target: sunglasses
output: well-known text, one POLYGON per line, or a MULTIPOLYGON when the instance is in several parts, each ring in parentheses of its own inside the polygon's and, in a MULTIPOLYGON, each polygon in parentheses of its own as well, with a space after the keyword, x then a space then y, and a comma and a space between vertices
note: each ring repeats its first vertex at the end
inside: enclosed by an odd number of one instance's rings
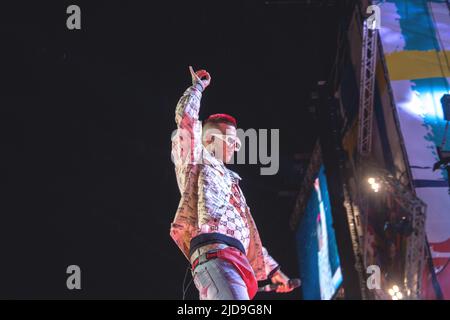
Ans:
POLYGON ((241 147, 241 142, 239 138, 237 136, 220 134, 211 134, 211 136, 213 136, 223 141, 227 144, 227 146, 231 148, 234 147, 235 151, 239 151, 241 147))

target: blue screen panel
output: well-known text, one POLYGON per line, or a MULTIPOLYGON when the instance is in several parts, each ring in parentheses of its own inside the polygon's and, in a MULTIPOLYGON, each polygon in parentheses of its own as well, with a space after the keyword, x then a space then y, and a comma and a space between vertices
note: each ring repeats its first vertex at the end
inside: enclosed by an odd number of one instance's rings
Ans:
POLYGON ((302 288, 303 298, 307 300, 327 300, 331 299, 338 289, 342 282, 342 278, 335 234, 332 224, 331 205, 327 185, 324 167, 322 165, 314 181, 314 185, 303 216, 299 224, 296 234, 297 255, 299 264, 300 277, 302 281, 302 288))

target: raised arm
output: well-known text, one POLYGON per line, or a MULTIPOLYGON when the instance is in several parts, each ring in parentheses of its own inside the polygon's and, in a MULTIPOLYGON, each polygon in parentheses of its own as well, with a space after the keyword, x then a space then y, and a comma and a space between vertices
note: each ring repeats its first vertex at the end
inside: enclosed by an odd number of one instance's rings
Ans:
POLYGON ((200 70, 195 73, 190 65, 189 70, 191 74, 192 81, 192 85, 186 89, 183 95, 179 100, 176 109, 175 116, 175 120, 178 127, 187 125, 194 121, 198 120, 198 116, 200 105, 200 100, 203 92, 210 83, 211 79, 209 73, 204 70, 200 70), (206 78, 203 81, 202 78, 206 78))
POLYGON ((192 85, 186 89, 182 96, 178 101, 175 112, 175 121, 177 125, 177 129, 172 138, 172 159, 175 165, 178 184, 181 192, 183 192, 185 183, 185 178, 190 169, 199 159, 202 147, 201 134, 202 130, 201 123, 198 118, 202 93, 210 83, 211 78, 208 72, 204 70, 200 70, 195 73, 191 66, 189 68, 192 80, 192 85))

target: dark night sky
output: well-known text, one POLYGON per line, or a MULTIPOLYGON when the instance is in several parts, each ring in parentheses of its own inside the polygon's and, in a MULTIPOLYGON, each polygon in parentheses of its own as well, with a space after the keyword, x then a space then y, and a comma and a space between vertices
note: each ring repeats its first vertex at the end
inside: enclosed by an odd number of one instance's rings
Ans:
MULTIPOLYGON (((0 297, 17 298, 139 298, 180 299, 187 262, 169 236, 169 226, 178 204, 179 196, 170 155, 170 134, 175 129, 174 110, 177 100, 190 82, 188 64, 211 72, 212 84, 203 95, 201 119, 212 113, 225 112, 237 117, 240 128, 280 128, 280 172, 275 176, 259 176, 259 165, 243 165, 232 167, 244 178, 241 184, 265 245, 291 277, 298 277, 292 232, 288 228, 288 219, 293 207, 293 198, 277 196, 279 191, 299 187, 301 178, 294 171, 293 153, 309 151, 315 138, 315 124, 307 109, 307 99, 314 82, 328 76, 335 57, 338 14, 337 9, 311 8, 299 4, 267 5, 262 1, 74 1, 18 1, 13 5, 2 5, 1 20, 0 87, 2 157, 1 248, 0 297), (82 291, 74 292, 66 289, 66 267, 72 264, 80 265, 82 272, 82 291), (66 27, 66 6, 78 3, 82 13, 82 31, 69 31, 66 27)), ((289 295, 261 294, 257 298, 292 299, 300 298, 300 290, 289 295)), ((193 284, 187 298, 198 298, 193 284)))

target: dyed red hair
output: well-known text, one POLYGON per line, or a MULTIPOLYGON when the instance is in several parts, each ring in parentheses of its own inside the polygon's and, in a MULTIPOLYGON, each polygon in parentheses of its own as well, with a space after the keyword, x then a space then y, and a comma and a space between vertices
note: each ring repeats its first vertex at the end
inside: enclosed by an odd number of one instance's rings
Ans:
POLYGON ((210 115, 204 122, 204 125, 208 123, 225 123, 231 125, 233 125, 236 129, 237 127, 237 123, 236 119, 232 116, 227 114, 212 114, 214 115, 210 115))

